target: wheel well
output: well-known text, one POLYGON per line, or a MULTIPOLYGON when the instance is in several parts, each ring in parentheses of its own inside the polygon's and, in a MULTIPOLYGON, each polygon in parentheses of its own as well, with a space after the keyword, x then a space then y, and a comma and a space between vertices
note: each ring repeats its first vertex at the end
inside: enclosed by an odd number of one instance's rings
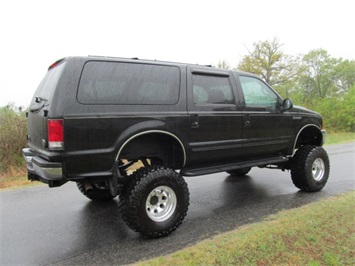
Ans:
POLYGON ((119 155, 119 159, 136 160, 140 158, 148 158, 153 160, 165 166, 175 169, 179 169, 183 167, 185 162, 185 152, 181 142, 177 139, 169 134, 159 133, 148 133, 137 136, 125 143, 123 148, 119 155))
POLYGON ((316 126, 311 125, 303 128, 298 134, 298 136, 295 145, 294 150, 299 148, 300 146, 309 145, 322 146, 323 140, 323 135, 320 129, 316 126))

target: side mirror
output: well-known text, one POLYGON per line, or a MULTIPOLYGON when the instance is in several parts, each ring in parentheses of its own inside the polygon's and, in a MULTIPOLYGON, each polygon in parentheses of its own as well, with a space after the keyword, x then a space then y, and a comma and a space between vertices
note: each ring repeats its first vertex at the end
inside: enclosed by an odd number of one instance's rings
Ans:
POLYGON ((288 110, 292 108, 293 107, 293 103, 291 99, 290 98, 286 98, 285 100, 284 98, 281 108, 281 112, 287 111, 288 110))

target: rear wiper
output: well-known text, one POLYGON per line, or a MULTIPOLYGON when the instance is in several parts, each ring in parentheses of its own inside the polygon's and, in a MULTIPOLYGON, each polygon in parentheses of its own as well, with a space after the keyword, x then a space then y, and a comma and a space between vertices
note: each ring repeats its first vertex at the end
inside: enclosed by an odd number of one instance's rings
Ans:
POLYGON ((42 97, 36 96, 35 95, 35 99, 34 101, 38 104, 32 105, 30 106, 29 110, 31 113, 38 112, 44 107, 46 106, 46 103, 48 100, 42 97))
POLYGON ((38 103, 43 102, 41 101, 47 102, 48 100, 42 97, 36 96, 35 98, 35 102, 38 103))

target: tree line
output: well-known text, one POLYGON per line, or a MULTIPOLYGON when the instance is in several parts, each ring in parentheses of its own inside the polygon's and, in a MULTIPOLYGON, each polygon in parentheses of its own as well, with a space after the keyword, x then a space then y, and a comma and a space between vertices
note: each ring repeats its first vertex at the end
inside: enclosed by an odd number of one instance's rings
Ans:
MULTIPOLYGON (((341 58, 333 58, 325 49, 315 49, 310 51, 306 54, 293 55, 289 55, 283 52, 283 45, 276 37, 272 40, 254 42, 251 48, 247 48, 248 52, 239 63, 235 69, 253 73, 257 75, 270 85, 284 98, 288 97, 292 99, 294 103, 314 110, 322 114, 329 131, 338 131, 355 132, 355 61, 341 58)), ((220 60, 217 67, 227 69, 231 68, 229 64, 226 60, 220 60)))

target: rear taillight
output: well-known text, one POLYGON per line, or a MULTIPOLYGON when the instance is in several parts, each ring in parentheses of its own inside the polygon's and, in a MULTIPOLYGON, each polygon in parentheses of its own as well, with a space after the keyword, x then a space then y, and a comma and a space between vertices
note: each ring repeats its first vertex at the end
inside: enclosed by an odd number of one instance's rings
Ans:
POLYGON ((60 150, 64 149, 64 124, 62 119, 49 119, 47 120, 48 132, 48 145, 49 149, 56 150, 60 150))

